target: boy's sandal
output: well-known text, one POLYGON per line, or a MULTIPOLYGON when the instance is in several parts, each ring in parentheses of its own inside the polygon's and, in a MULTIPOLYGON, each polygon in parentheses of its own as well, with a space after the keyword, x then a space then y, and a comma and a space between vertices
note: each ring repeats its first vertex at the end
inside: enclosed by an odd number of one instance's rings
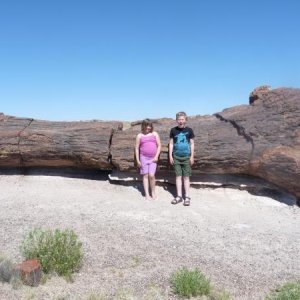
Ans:
POLYGON ((171 204, 177 204, 183 201, 182 197, 178 196, 176 196, 171 202, 171 204))
POLYGON ((191 198, 189 197, 185 197, 183 204, 185 206, 190 206, 190 204, 191 198))

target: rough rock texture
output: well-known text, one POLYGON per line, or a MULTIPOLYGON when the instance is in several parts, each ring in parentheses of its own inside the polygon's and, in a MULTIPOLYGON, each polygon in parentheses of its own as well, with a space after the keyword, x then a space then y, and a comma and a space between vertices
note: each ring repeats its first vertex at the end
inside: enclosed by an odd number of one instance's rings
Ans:
POLYGON ((261 177, 287 190, 300 198, 300 99, 300 89, 285 89, 270 90, 262 94, 258 94, 258 98, 253 102, 251 106, 247 106, 237 111, 234 108, 224 111, 218 115, 220 119, 231 124, 236 127, 237 131, 251 146, 251 150, 248 156, 248 163, 247 174, 261 177))
MULTIPOLYGON (((300 199, 300 89, 283 88, 271 90, 267 85, 256 89, 251 93, 249 99, 250 105, 244 105, 233 107, 212 115, 191 117, 187 124, 195 130, 195 156, 194 173, 227 174, 246 174, 262 178, 288 191, 300 199)), ((97 168, 104 170, 115 168, 121 171, 136 171, 134 152, 135 137, 140 131, 141 121, 134 122, 128 129, 122 130, 122 123, 93 121, 89 122, 49 122, 30 119, 10 117, 0 114, 0 167, 46 167, 50 166, 63 167, 97 168)), ((162 142, 162 150, 159 163, 159 172, 171 170, 168 161, 168 145, 170 128, 177 124, 173 119, 153 120, 155 129, 160 134, 162 142)))
MULTIPOLYGON (((250 96, 250 105, 242 105, 227 109, 212 116, 198 116, 188 119, 188 125, 194 129, 195 136, 195 158, 194 173, 235 174, 247 174, 266 179, 272 183, 287 190, 300 199, 300 90, 283 88, 271 90, 267 87, 253 91, 250 96)), ((114 134, 111 148, 112 162, 119 170, 128 171, 134 169, 134 138, 141 128, 136 122, 133 127, 125 131, 114 134)), ((170 128, 176 125, 174 120, 161 119, 154 122, 155 129, 159 132, 163 145, 162 153, 160 159, 160 170, 168 169, 167 156, 167 146, 170 128)))
POLYGON ((20 118, 2 115, 0 117, 0 167, 73 167, 102 169, 106 170, 112 167, 109 161, 109 150, 111 138, 114 131, 122 129, 122 123, 118 122, 102 122, 98 121, 80 122, 55 122, 43 121, 26 118, 20 118))
POLYGON ((257 100, 260 98, 264 97, 271 89, 271 87, 267 85, 263 85, 256 88, 250 93, 249 99, 249 103, 252 104, 257 100))

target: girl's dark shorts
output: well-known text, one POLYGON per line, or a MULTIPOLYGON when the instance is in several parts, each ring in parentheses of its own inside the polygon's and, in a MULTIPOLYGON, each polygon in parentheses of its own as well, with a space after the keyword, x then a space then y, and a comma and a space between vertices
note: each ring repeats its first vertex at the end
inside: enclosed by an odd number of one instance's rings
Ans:
POLYGON ((193 174, 192 173, 190 162, 190 157, 180 157, 173 155, 174 163, 174 168, 176 176, 180 176, 189 177, 193 174))

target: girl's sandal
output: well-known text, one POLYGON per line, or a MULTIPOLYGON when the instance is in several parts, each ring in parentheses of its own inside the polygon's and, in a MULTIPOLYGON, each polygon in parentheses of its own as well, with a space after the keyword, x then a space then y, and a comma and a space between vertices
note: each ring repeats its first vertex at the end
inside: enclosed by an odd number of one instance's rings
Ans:
POLYGON ((178 196, 176 196, 171 202, 171 204, 177 204, 183 201, 182 197, 178 196))
POLYGON ((185 206, 190 206, 190 202, 191 198, 189 197, 185 197, 183 204, 185 206))

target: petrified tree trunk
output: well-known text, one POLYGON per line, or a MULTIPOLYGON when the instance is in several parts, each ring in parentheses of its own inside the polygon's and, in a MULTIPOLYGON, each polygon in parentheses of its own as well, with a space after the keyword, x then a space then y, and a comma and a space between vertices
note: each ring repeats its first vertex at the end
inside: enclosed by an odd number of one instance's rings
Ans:
POLYGON ((110 157, 109 149, 112 135, 115 130, 121 130, 123 124, 119 122, 101 122, 97 121, 83 122, 56 122, 42 121, 25 118, 18 118, 2 115, 0 117, 0 167, 74 167, 109 170, 113 167, 109 161, 110 157))
MULTIPOLYGON (((250 98, 250 105, 243 105, 230 108, 210 116, 196 116, 188 119, 188 125, 194 129, 195 135, 195 163, 193 167, 193 173, 228 174, 247 174, 265 179, 295 195, 300 199, 300 89, 278 89, 272 90, 266 87, 252 91, 250 98)), ((82 122, 53 122, 11 117, 0 114, 0 167, 44 167, 48 166, 61 167, 72 167, 108 170, 115 168, 121 171, 136 171, 134 152, 135 137, 140 131, 140 122, 134 122, 129 129, 122 130, 122 124, 117 122, 102 122, 98 121, 82 122)), ((160 119, 154 121, 155 130, 160 134, 162 142, 162 151, 159 163, 159 171, 166 171, 171 170, 168 162, 168 145, 170 128, 177 125, 173 119, 160 119)))
MULTIPOLYGON (((283 89, 265 90, 251 93, 251 105, 242 105, 227 109, 212 116, 198 116, 188 119, 188 125, 194 129, 195 136, 195 163, 193 167, 194 173, 231 174, 247 174, 266 179, 300 198, 300 89, 283 89)), ((133 141, 135 136, 140 130, 139 126, 135 126, 123 132, 117 132, 113 135, 111 151, 112 163, 120 170, 127 171, 135 169, 134 160, 133 141)), ((164 146, 161 155, 160 170, 168 169, 167 156, 167 146, 170 128, 176 125, 175 121, 163 119, 154 123, 155 129, 159 132, 164 146)))

